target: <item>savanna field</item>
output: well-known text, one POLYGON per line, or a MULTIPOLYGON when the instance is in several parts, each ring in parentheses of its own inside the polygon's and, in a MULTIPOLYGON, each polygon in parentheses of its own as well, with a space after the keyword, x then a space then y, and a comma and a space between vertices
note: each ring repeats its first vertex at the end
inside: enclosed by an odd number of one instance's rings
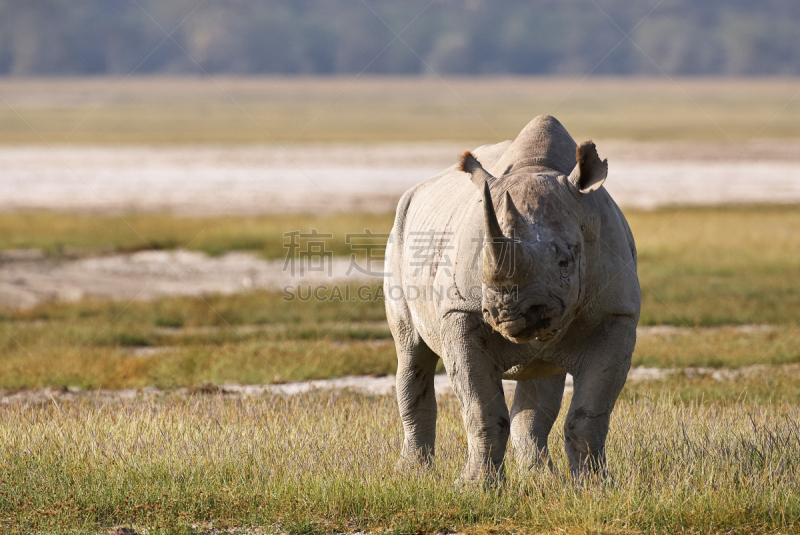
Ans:
MULTIPOLYGON (((791 202, 779 205, 662 206, 651 210, 623 209, 637 242, 643 304, 633 365, 670 371, 650 381, 628 381, 614 411, 608 441, 609 479, 574 481, 569 477, 561 430, 570 392, 549 440, 554 469, 521 470, 509 459, 507 484, 495 489, 453 487, 467 451, 457 399, 440 397, 436 464, 429 470, 396 470, 403 432, 394 397, 343 392, 247 396, 224 394, 224 385, 262 385, 357 375, 392 375, 397 365, 381 299, 286 301, 282 291, 262 289, 152 299, 56 299, 25 308, 3 305, 0 316, 0 533, 104 533, 118 525, 144 533, 451 533, 595 532, 610 533, 795 533, 800 524, 800 208, 791 202), (79 388, 86 391, 159 388, 160 395, 118 400, 82 395, 74 401, 25 402, 25 393, 79 388)), ((15 111, 0 111, 0 143, 12 148, 38 143, 123 144, 352 143, 440 141, 493 142, 513 136, 536 113, 554 113, 578 138, 608 139, 664 142, 746 143, 755 136, 796 140, 798 103, 784 106, 797 82, 738 83, 686 80, 683 94, 668 82, 601 80, 593 90, 575 80, 432 83, 369 79, 348 89, 345 82, 226 80, 221 85, 243 110, 208 83, 186 96, 184 81, 133 80, 100 106, 112 80, 64 82, 62 99, 50 99, 48 81, 0 82, 15 111)), ((37 249, 43 262, 66 262, 139 252, 187 250, 221 258, 232 252, 249 252, 259 259, 280 262, 286 256, 285 231, 314 228, 334 236, 327 245, 336 259, 350 257, 346 233, 390 231, 392 213, 192 214, 19 210, 0 213, 0 255, 37 249)))

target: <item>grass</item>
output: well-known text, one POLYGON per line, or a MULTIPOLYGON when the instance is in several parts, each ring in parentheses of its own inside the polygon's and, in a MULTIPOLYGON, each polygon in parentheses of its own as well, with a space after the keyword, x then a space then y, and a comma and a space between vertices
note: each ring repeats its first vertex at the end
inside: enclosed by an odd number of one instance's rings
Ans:
POLYGON ((0 526, 7 533, 98 533, 118 524, 150 533, 195 533, 228 528, 261 528, 267 532, 310 533, 352 532, 425 533, 443 532, 498 533, 540 532, 667 533, 794 533, 800 520, 800 444, 798 408, 793 400, 766 402, 683 401, 667 390, 624 394, 615 410, 608 442, 609 467, 614 481, 575 484, 568 476, 562 440, 563 410, 550 439, 555 471, 539 469, 524 473, 510 460, 507 483, 500 491, 453 488, 467 448, 457 401, 451 396, 440 401, 436 463, 431 471, 394 469, 402 434, 394 398, 339 394, 243 399, 209 396, 111 404, 89 402, 0 407, 0 526))
MULTIPOLYGON (((637 241, 643 302, 641 324, 714 325, 753 323, 792 324, 800 317, 800 256, 789 253, 800 250, 800 210, 794 206, 734 206, 730 207, 707 207, 667 208, 651 211, 626 210, 626 214, 637 241)), ((375 233, 387 233, 391 228, 393 216, 388 214, 365 214, 322 216, 307 215, 203 218, 162 215, 134 215, 121 218, 44 212, 0 214, 0 251, 15 248, 38 248, 55 257, 61 256, 182 247, 214 254, 232 250, 256 250, 267 258, 286 258, 284 233, 291 230, 307 232, 312 228, 334 236, 326 241, 326 247, 336 255, 347 256, 354 252, 346 242, 346 234, 370 229, 375 233)))
MULTIPOLYGON (((431 471, 398 471, 394 468, 402 437, 395 399, 342 393, 242 399, 233 396, 169 394, 157 400, 136 402, 0 405, 0 531, 11 533, 87 533, 125 524, 147 533, 194 533, 240 527, 292 533, 367 532, 422 533, 464 531, 474 533, 554 532, 763 533, 797 532, 800 519, 800 415, 796 402, 800 393, 800 289, 800 212, 794 207, 752 207, 626 211, 638 244, 643 299, 642 324, 708 327, 639 336, 634 366, 734 368, 760 363, 720 382, 712 374, 674 373, 659 381, 626 384, 613 417, 607 452, 614 482, 576 484, 568 478, 562 443, 563 410, 550 441, 555 470, 522 471, 510 461, 507 485, 497 492, 452 487, 467 450, 459 408, 452 396, 441 399, 436 466, 431 471), (767 328, 743 330, 733 324, 768 324, 767 328)), ((191 78, 98 80, 0 80, 0 144, 61 143, 286 143, 290 142, 493 141, 514 137, 530 116, 554 113, 577 138, 718 141, 800 137, 800 101, 794 100, 796 80, 518 79, 219 79, 217 83, 191 78)), ((365 373, 395 373, 395 357, 381 302, 286 302, 275 292, 201 298, 172 298, 146 303, 82 302, 0 312, 0 389, 63 385, 97 388, 279 382, 365 373)), ((249 249, 274 260, 285 257, 283 232, 314 228, 335 234, 328 247, 337 255, 349 255, 344 233, 389 230, 392 215, 222 217, 217 220, 144 214, 120 218, 35 212, 0 214, 0 250, 35 247, 56 258, 141 250, 187 248, 212 254, 249 249)))
MULTIPOLYGON (((101 533, 121 524, 143 533, 207 533, 234 527, 250 532, 518 533, 522 532, 793 533, 800 524, 800 413, 796 402, 800 393, 800 307, 797 289, 800 218, 796 209, 765 207, 669 209, 626 213, 639 243, 644 323, 699 327, 641 334, 633 365, 734 368, 752 365, 720 381, 711 373, 678 372, 657 381, 626 384, 613 416, 607 451, 613 482, 574 482, 568 476, 562 441, 563 411, 551 437, 554 469, 525 472, 509 460, 507 484, 500 490, 454 489, 466 448, 459 407, 453 396, 440 400, 437 461, 431 471, 394 469, 403 436, 394 398, 341 393, 248 398, 197 393, 186 397, 176 393, 148 401, 102 402, 83 398, 75 403, 0 405, 0 531, 6 533, 101 533), (761 328, 735 328, 740 322, 769 324, 761 328)), ((258 291, 246 294, 124 303, 88 301, 46 304, 30 310, 0 310, 0 388, 79 386, 88 389, 238 383, 269 383, 368 373, 395 373, 395 355, 380 301, 284 301, 281 293, 258 291)), ((5 242, 43 248, 53 256, 137 249, 124 227, 107 218, 35 213, 0 215, 5 242)), ((282 258, 282 222, 268 218, 223 218, 202 233, 196 248, 218 254, 249 235, 264 256, 282 258)), ((140 215, 136 229, 170 247, 183 247, 209 220, 140 215)), ((348 232, 351 221, 297 215, 292 221, 300 231, 315 225, 322 231, 348 232)), ((390 216, 358 216, 358 227, 379 229, 391 222, 390 216)), ((345 255, 343 239, 331 245, 345 255)))
POLYGON ((784 327, 776 327, 743 332, 732 327, 711 328, 696 328, 675 334, 639 336, 633 358, 633 366, 668 368, 701 367, 718 368, 733 368, 756 365, 773 365, 800 362, 800 328, 790 326, 784 327))
POLYGON ((283 342, 254 342, 215 344, 196 344, 174 348, 168 347, 164 352, 139 356, 135 352, 121 348, 91 348, 86 349, 57 347, 30 355, 17 353, 9 356, 0 366, 4 375, 0 386, 12 389, 30 387, 61 385, 75 386, 88 389, 105 388, 138 388, 149 386, 168 388, 208 384, 267 384, 353 375, 394 373, 396 362, 394 344, 390 340, 376 343, 353 342, 347 343, 327 341, 310 342, 296 340, 283 342))
POLYGON ((715 325, 755 323, 795 324, 800 315, 800 257, 790 252, 800 250, 800 210, 797 206, 771 207, 679 208, 663 209, 650 212, 625 211, 636 240, 639 257, 639 274, 643 299, 641 324, 715 325))
POLYGON ((26 311, 8 311, 4 319, 0 341, 6 356, 0 363, 0 388, 16 388, 55 385, 79 386, 85 388, 115 388, 152 386, 175 387, 209 383, 268 383, 323 378, 355 374, 393 373, 396 365, 394 348, 386 325, 379 322, 385 319, 382 300, 347 303, 318 301, 284 302, 281 293, 256 292, 252 294, 210 297, 206 299, 177 298, 135 303, 87 302, 76 304, 53 304, 26 311), (163 352, 138 354, 134 351, 141 347, 161 347, 163 352))
POLYGON ((756 79, 576 78, 395 78, 371 77, 301 78, 164 78, 141 77, 122 80, 113 78, 49 79, 0 79, 0 94, 8 105, 0 107, 0 144, 60 143, 117 144, 344 142, 448 141, 493 142, 514 137, 533 115, 548 114, 556 115, 576 138, 651 140, 714 140, 719 141, 800 137, 800 102, 794 99, 798 80, 790 78, 756 79))
POLYGON ((667 391, 672 397, 672 402, 677 406, 687 403, 706 404, 715 404, 723 406, 756 407, 785 402, 796 406, 797 399, 800 395, 800 368, 797 364, 783 365, 771 365, 763 361, 759 366, 733 372, 729 370, 716 370, 721 376, 717 376, 713 373, 697 373, 691 369, 668 374, 663 379, 640 382, 628 382, 623 390, 622 399, 634 400, 639 396, 652 399, 667 391))
POLYGON ((265 258, 284 258, 287 254, 285 233, 297 230, 307 233, 313 228, 318 228, 320 232, 334 234, 334 239, 325 241, 332 254, 349 256, 353 250, 345 241, 346 233, 363 233, 365 228, 378 229, 374 232, 389 232, 393 222, 393 214, 354 214, 330 216, 293 215, 289 214, 259 216, 181 217, 163 214, 111 216, 35 211, 0 213, 0 250, 27 248, 41 249, 50 257, 57 257, 145 250, 186 248, 214 255, 229 251, 246 250, 259 251, 265 258))
MULTIPOLYGON (((0 361, 0 388, 63 386, 101 388, 189 386, 206 383, 264 383, 322 378, 361 373, 394 374, 395 358, 381 300, 351 302, 333 301, 285 302, 282 294, 260 291, 232 296, 211 296, 203 299, 169 298, 151 302, 120 303, 91 301, 42 305, 31 310, 0 310, 0 343, 5 357, 0 361), (139 347, 155 348, 152 353, 136 352, 139 347)), ((657 367, 738 367, 756 364, 778 365, 800 361, 800 290, 795 282, 800 278, 800 257, 788 253, 800 249, 800 211, 789 207, 725 207, 626 212, 638 242, 640 278, 643 292, 642 325, 670 325, 686 327, 722 327, 718 329, 690 329, 677 334, 640 336, 633 364, 657 367), (768 324, 771 328, 740 331, 729 326, 740 324, 768 324)), ((376 232, 387 230, 392 218, 387 215, 356 215, 356 223, 342 217, 292 216, 290 220, 274 217, 208 219, 165 216, 137 216, 128 221, 146 238, 216 252, 240 243, 256 244, 264 256, 278 259, 284 255, 282 231, 290 225, 303 232, 312 227, 334 234, 329 247, 340 254, 348 252, 343 233, 371 228, 376 232), (193 243, 193 234, 205 228, 193 243)), ((133 249, 139 238, 118 219, 48 213, 0 214, 0 247, 19 246, 47 248, 57 242, 81 254, 133 249)))
MULTIPOLYGON (((249 294, 210 297, 206 299, 173 298, 150 302, 118 303, 89 301, 75 304, 51 304, 25 311, 5 311, 0 340, 4 357, 0 362, 0 388, 75 386, 85 388, 174 387, 234 383, 257 384, 325 378, 356 374, 395 374, 396 357, 381 300, 352 303, 318 301, 284 302, 280 293, 256 292, 249 294)), ((732 327, 687 329, 673 333, 640 335, 632 364, 664 368, 697 366, 734 368, 756 364, 775 365, 800 362, 800 329, 792 325, 777 325, 761 329, 743 330, 732 327)))

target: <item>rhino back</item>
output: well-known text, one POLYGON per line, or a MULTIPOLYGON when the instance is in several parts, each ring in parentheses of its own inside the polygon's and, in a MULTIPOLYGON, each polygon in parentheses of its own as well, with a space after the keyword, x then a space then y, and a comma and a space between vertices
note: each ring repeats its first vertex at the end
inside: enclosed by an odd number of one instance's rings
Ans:
MULTIPOLYGON (((432 350, 438 353, 441 347, 438 320, 446 310, 457 309, 468 311, 480 311, 480 292, 470 295, 469 288, 480 288, 479 271, 474 264, 481 245, 475 238, 483 234, 481 195, 467 174, 457 170, 455 164, 441 173, 415 186, 406 192, 399 202, 387 252, 387 274, 383 285, 390 324, 402 323, 412 325, 432 350), (427 292, 424 297, 409 298, 410 292, 427 292), (438 293, 431 296, 431 290, 438 293)), ((495 163, 512 143, 507 141, 493 145, 486 145, 472 151, 475 156, 488 165, 495 163)))
POLYGON ((587 293, 584 299, 584 313, 596 316, 617 315, 632 316, 638 321, 641 302, 641 297, 637 271, 637 254, 633 236, 629 226, 621 210, 605 189, 601 188, 585 197, 583 201, 585 211, 592 219, 596 234, 596 239, 587 244, 587 293))
MULTIPOLYGON (((474 200, 480 198, 479 191, 472 183, 468 175, 457 170, 455 164, 437 175, 412 187, 402 196, 397 209, 394 225, 391 234, 391 252, 387 256, 389 261, 398 267, 403 259, 408 260, 415 250, 409 249, 417 233, 433 230, 437 232, 452 232, 461 220, 470 218, 474 212, 480 213, 480 207, 474 200)), ((474 155, 487 165, 491 165, 499 159, 511 144, 511 140, 492 145, 484 145, 472 151, 474 155)), ((403 277, 404 273, 401 269, 397 276, 403 277)), ((465 230, 460 225, 459 230, 465 230)))

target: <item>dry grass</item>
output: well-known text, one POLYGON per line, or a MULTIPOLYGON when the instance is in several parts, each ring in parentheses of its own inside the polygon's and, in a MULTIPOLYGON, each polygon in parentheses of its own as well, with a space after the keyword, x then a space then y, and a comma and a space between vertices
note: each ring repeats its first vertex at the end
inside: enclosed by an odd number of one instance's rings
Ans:
MULTIPOLYGON (((770 328, 748 331, 729 327, 639 338, 634 363, 658 366, 772 364, 721 382, 709 375, 674 374, 661 381, 626 385, 614 414, 608 452, 613 481, 576 484, 568 478, 562 446, 563 413, 550 440, 556 469, 523 473, 511 461, 508 481, 501 491, 457 490, 451 485, 461 467, 466 447, 458 404, 452 396, 441 400, 437 464, 429 471, 398 472, 394 468, 402 437, 394 398, 337 394, 245 399, 220 396, 179 397, 143 402, 0 406, 0 531, 11 533, 88 533, 123 524, 148 533, 196 533, 228 528, 296 533, 356 532, 431 533, 438 531, 513 532, 792 533, 800 526, 800 412, 798 408, 800 346, 798 281, 798 211, 790 208, 734 207, 627 213, 639 245, 645 323, 716 325, 728 323, 772 323, 770 328)), ((0 319, 0 387, 66 385, 92 388, 274 382, 360 373, 393 373, 395 361, 380 302, 283 302, 280 294, 256 292, 226 297, 165 299, 157 302, 49 304, 27 311, 4 310, 0 319), (139 353, 143 347, 169 349, 156 354, 139 353)), ((125 249, 128 238, 107 219, 40 214, 0 218, 8 234, 58 255, 69 245, 86 251, 125 249), (54 236, 63 236, 61 249, 52 245, 54 236)), ((249 240, 268 256, 278 254, 280 224, 269 219, 227 219, 205 239, 207 250, 249 240)), ((136 221, 155 240, 168 234, 178 247, 205 221, 160 216, 136 221)), ((362 224, 380 226, 392 218, 384 216, 362 224)), ((300 228, 321 220, 297 219, 300 228)))
MULTIPOLYGON (((752 323, 793 324, 800 315, 800 257, 790 252, 800 250, 800 210, 794 206, 670 208, 650 211, 625 210, 637 242, 643 298, 642 324, 713 325, 752 323)), ((352 251, 345 241, 346 232, 362 232, 366 227, 376 233, 389 232, 393 219, 391 214, 359 214, 328 216, 309 215, 205 218, 178 217, 165 215, 137 215, 124 218, 36 212, 0 214, 0 249, 27 247, 42 249, 54 256, 161 248, 187 247, 215 254, 231 250, 259 250, 266 258, 282 258, 286 255, 284 232, 292 230, 308 231, 311 227, 334 235, 327 247, 337 255, 349 255, 352 251)))
POLYGON ((396 366, 394 347, 386 325, 374 322, 384 320, 383 301, 368 301, 353 303, 311 301, 284 302, 281 293, 256 292, 251 294, 212 297, 205 299, 175 298, 149 303, 105 303, 93 302, 43 306, 27 311, 8 312, 3 321, 0 342, 6 355, 0 362, 0 387, 11 388, 64 385, 88 388, 113 388, 153 386, 171 387, 203 384, 248 383, 260 384, 332 377, 354 374, 393 373, 396 366), (149 347, 161 348, 161 352, 143 353, 136 350, 149 347), (180 326, 184 331, 170 332, 180 326))
POLYGON ((208 384, 266 384, 356 375, 394 373, 396 369, 396 356, 393 342, 389 340, 378 342, 338 342, 330 340, 314 341, 291 340, 282 342, 199 343, 186 346, 168 347, 160 352, 140 354, 130 347, 103 347, 73 348, 60 346, 44 349, 32 347, 25 353, 14 351, 0 363, 0 387, 12 389, 31 387, 66 385, 89 389, 158 387, 167 388, 208 384))
MULTIPOLYGON (((266 383, 366 373, 395 373, 395 360, 381 300, 346 303, 339 301, 284 302, 280 293, 257 292, 201 299, 173 298, 154 302, 50 304, 25 311, 7 310, 0 315, 0 345, 5 353, 0 363, 0 388, 66 385, 88 387, 190 386, 207 382, 266 383), (166 352, 150 354, 134 353, 137 347, 167 348, 166 352)), ((639 246, 639 271, 643 294, 642 325, 713 326, 743 324, 771 324, 773 328, 746 332, 728 327, 715 330, 694 329, 679 335, 640 337, 633 364, 660 367, 737 367, 754 364, 796 363, 800 358, 800 287, 800 257, 789 252, 800 250, 800 211, 787 207, 672 208, 650 212, 626 212, 639 246)), ((0 214, 5 243, 47 248, 56 255, 70 248, 86 251, 125 250, 142 241, 114 219, 58 214, 0 214)), ((343 235, 353 223, 340 217, 322 218, 295 216, 289 221, 267 216, 256 218, 228 218, 216 221, 191 245, 212 252, 250 243, 272 258, 284 255, 282 232, 290 224, 303 231, 313 226, 336 235, 331 247, 342 254, 346 251, 343 235)), ((130 221, 147 239, 171 246, 184 246, 210 220, 164 216, 138 216, 130 221)), ((357 216, 358 226, 384 232, 391 221, 391 216, 357 216)))
POLYGON ((214 143, 359 142, 453 140, 469 142, 493 142, 511 138, 536 114, 555 114, 576 138, 651 140, 748 140, 752 138, 800 138, 800 101, 791 100, 798 88, 796 79, 694 79, 632 78, 485 78, 441 80, 437 78, 220 78, 216 80, 185 78, 83 79, 0 79, 0 94, 11 107, 0 107, 0 143, 62 143, 214 143))
POLYGON ((679 208, 664 209, 651 212, 625 211, 637 243, 643 300, 641 324, 712 325, 751 323, 773 323, 794 325, 800 316, 800 256, 791 253, 800 250, 800 210, 797 206, 773 207, 679 208))
POLYGON ((311 533, 349 532, 432 533, 439 530, 493 533, 558 531, 620 533, 754 533, 795 532, 800 521, 800 437, 797 425, 800 415, 795 403, 684 403, 669 393, 651 391, 648 396, 624 396, 614 414, 607 450, 613 482, 576 484, 568 478, 561 434, 564 410, 550 439, 556 471, 521 472, 511 461, 508 480, 502 491, 459 490, 451 486, 463 463, 466 447, 457 401, 450 396, 441 401, 436 464, 431 471, 395 471, 402 430, 393 398, 339 394, 242 400, 213 396, 106 405, 89 403, 0 408, 0 525, 5 532, 87 533, 120 524, 149 529, 148 533, 197 533, 199 528, 263 527, 268 532, 311 533))
MULTIPOLYGON (((185 298, 166 299, 150 303, 113 303, 91 302, 43 306, 27 311, 7 311, 1 324, 0 343, 4 356, 0 363, 0 388, 75 386, 84 388, 175 387, 225 383, 263 384, 364 374, 395 374, 397 359, 380 300, 352 303, 330 302, 283 302, 281 293, 257 292, 251 294, 211 297, 206 300, 185 298)), ((688 329, 639 337, 632 364, 666 368, 698 367, 735 368, 757 364, 776 365, 800 362, 800 329, 795 325, 779 325, 749 330, 732 327, 688 329)))
POLYGON ((259 251, 267 258, 284 258, 286 253, 284 233, 299 230, 306 233, 313 227, 334 235, 334 239, 326 242, 329 250, 336 255, 349 256, 353 251, 345 241, 346 233, 363 233, 365 228, 378 229, 374 232, 389 232, 394 218, 393 214, 344 214, 329 216, 294 215, 290 214, 257 216, 181 217, 163 214, 149 215, 126 214, 122 217, 37 211, 0 213, 0 250, 27 248, 41 249, 51 257, 159 249, 189 248, 213 255, 228 251, 243 250, 259 251))
POLYGON ((775 327, 768 327, 742 331, 734 327, 702 328, 685 329, 678 333, 643 336, 638 337, 632 365, 665 368, 703 367, 718 368, 734 368, 760 364, 767 365, 800 362, 800 330, 797 326, 775 327))

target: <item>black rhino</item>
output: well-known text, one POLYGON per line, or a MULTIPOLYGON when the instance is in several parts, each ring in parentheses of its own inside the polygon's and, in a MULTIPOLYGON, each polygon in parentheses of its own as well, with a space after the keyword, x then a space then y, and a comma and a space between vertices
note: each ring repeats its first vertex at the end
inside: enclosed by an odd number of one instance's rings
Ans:
POLYGON ((461 162, 405 192, 399 203, 386 255, 387 265, 384 286, 387 314, 398 356, 397 397, 405 435, 400 461, 428 463, 434 453, 437 410, 434 388, 436 362, 441 358, 460 402, 468 439, 468 457, 461 481, 494 481, 503 475, 503 461, 509 434, 520 462, 529 467, 547 457, 547 439, 561 405, 567 371, 574 376, 574 393, 565 424, 565 448, 573 474, 604 470, 604 449, 612 410, 629 371, 640 310, 640 296, 634 239, 623 214, 602 185, 607 175, 607 162, 601 161, 591 141, 578 146, 556 118, 541 115, 529 123, 514 141, 485 146, 464 154, 461 162), (518 380, 510 414, 504 400, 502 378, 518 380))

